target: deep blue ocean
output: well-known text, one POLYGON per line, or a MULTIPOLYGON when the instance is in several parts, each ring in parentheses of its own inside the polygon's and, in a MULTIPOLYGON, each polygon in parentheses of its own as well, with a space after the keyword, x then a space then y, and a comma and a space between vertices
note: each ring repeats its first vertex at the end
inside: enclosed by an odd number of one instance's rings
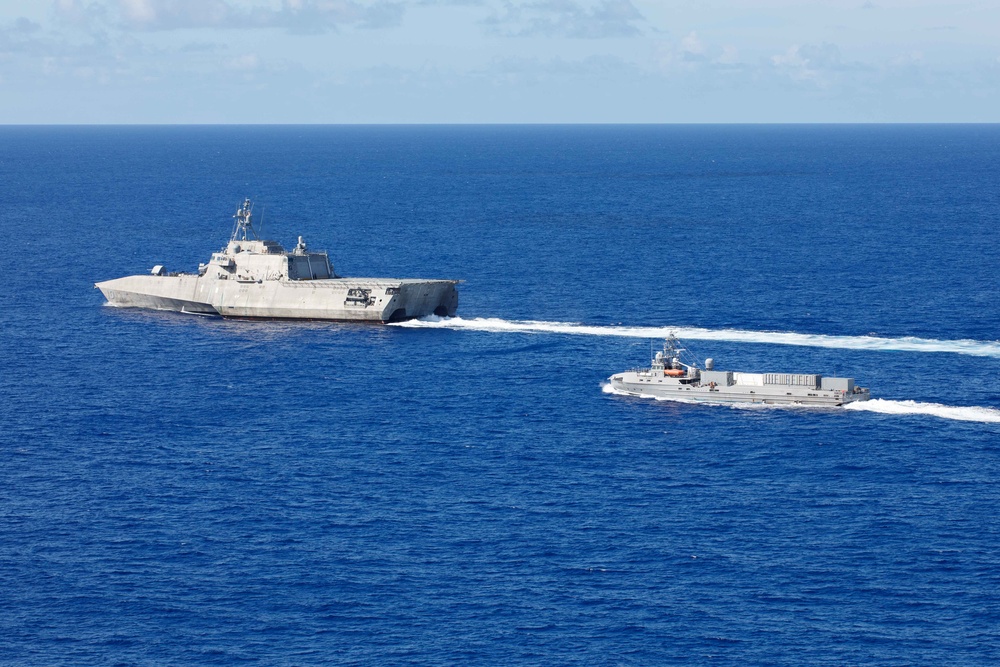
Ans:
POLYGON ((990 665, 1000 661, 1000 126, 2 127, 0 135, 0 665, 990 665), (148 271, 155 263, 190 272, 228 241, 236 206, 251 196, 268 238, 327 249, 340 275, 461 279, 459 317, 397 326, 235 321, 107 307, 94 282, 148 271), (755 408, 693 405, 606 394, 602 384, 611 373, 648 363, 651 346, 672 330, 719 368, 852 376, 878 399, 860 409, 755 408))

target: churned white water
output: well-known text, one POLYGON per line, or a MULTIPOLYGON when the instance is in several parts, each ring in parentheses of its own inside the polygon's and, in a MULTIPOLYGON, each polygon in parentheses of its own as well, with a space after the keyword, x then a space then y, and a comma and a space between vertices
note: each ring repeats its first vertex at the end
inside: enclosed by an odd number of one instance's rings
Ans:
MULTIPOLYGON (((871 399, 873 400, 854 402, 841 407, 845 410, 864 412, 874 412, 883 414, 912 416, 917 415, 931 416, 951 420, 990 423, 1000 423, 1000 410, 992 408, 973 406, 948 406, 943 404, 904 400, 871 399)), ((816 410, 816 406, 748 404, 720 404, 730 407, 760 409, 797 409, 816 410)), ((602 393, 626 396, 633 395, 616 389, 607 383, 602 383, 602 393)), ((693 401, 665 396, 642 395, 641 398, 680 402, 695 402, 693 401)), ((830 408, 818 408, 826 410, 830 408)))
POLYGON ((603 326, 572 323, 526 320, 522 321, 493 318, 477 318, 465 319, 460 317, 444 318, 431 317, 392 324, 396 326, 418 328, 443 328, 495 332, 546 333, 637 338, 661 338, 672 333, 683 339, 758 343, 861 350, 951 353, 985 357, 1000 358, 1000 341, 942 340, 909 337, 891 338, 871 336, 842 336, 788 332, 776 332, 660 326, 603 326))
POLYGON ((993 423, 1000 423, 1000 410, 992 408, 973 406, 949 406, 941 404, 906 400, 901 401, 881 399, 873 399, 868 401, 851 403, 843 407, 849 410, 874 412, 893 415, 928 415, 952 420, 993 423))

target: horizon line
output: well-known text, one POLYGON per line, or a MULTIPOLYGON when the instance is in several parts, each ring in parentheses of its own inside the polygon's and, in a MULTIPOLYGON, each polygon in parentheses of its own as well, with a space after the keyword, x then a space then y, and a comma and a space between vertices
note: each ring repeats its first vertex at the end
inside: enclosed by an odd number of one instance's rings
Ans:
POLYGON ((369 122, 365 123, 344 122, 322 123, 313 122, 249 123, 208 122, 201 123, 141 122, 107 123, 0 123, 0 127, 426 127, 465 126, 469 127, 526 126, 690 126, 894 126, 898 125, 915 126, 952 126, 956 125, 969 126, 1000 125, 1000 121, 783 121, 683 122, 628 122, 596 121, 592 122, 369 122))

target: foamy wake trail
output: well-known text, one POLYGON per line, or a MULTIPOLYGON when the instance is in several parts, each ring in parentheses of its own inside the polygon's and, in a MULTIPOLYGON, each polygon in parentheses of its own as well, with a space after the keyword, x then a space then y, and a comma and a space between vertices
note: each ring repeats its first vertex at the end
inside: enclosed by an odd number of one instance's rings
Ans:
POLYGON ((913 401, 899 401, 880 399, 873 399, 868 401, 851 403, 843 407, 848 410, 875 412, 884 414, 901 415, 927 415, 947 419, 963 421, 994 423, 1000 423, 1000 410, 984 407, 963 407, 913 401))
POLYGON ((909 337, 889 338, 870 336, 836 336, 787 332, 768 332, 727 329, 712 330, 700 328, 673 327, 600 326, 543 321, 516 321, 493 318, 442 318, 432 317, 395 323, 395 326, 419 328, 441 328, 497 332, 548 333, 639 338, 662 338, 672 332, 682 339, 760 343, 860 350, 924 352, 943 352, 985 357, 1000 358, 1000 341, 938 340, 909 337))
MULTIPOLYGON (((842 409, 854 411, 865 411, 893 415, 923 415, 954 420, 987 423, 1000 423, 1000 410, 983 407, 946 406, 941 404, 912 401, 898 401, 882 399, 873 399, 868 401, 849 403, 842 409)), ((817 408, 808 406, 754 405, 755 404, 717 404, 738 409, 785 409, 808 410, 817 408)), ((605 383, 601 385, 603 393, 626 396, 630 395, 615 389, 609 384, 605 383)), ((648 395, 641 398, 669 401, 676 399, 648 395)), ((676 402, 694 402, 681 400, 676 402)))

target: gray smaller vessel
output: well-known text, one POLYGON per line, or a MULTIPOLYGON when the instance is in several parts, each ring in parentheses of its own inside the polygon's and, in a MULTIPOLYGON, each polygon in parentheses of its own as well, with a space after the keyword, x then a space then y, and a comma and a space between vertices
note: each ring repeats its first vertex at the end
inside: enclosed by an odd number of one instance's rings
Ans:
POLYGON ((617 392, 636 396, 666 399, 688 402, 834 406, 871 399, 869 389, 856 386, 853 378, 824 377, 818 374, 750 373, 716 370, 712 359, 705 359, 705 368, 701 369, 685 355, 679 340, 672 334, 666 338, 662 351, 656 353, 649 368, 637 369, 615 374, 609 378, 610 387, 617 392))

